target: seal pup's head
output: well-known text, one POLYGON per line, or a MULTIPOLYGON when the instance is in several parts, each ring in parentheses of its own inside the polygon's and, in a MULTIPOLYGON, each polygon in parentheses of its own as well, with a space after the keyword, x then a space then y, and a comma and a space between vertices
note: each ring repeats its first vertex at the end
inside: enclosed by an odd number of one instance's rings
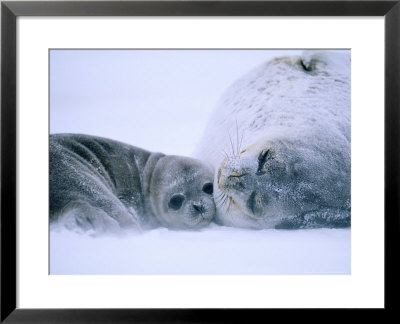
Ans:
POLYGON ((154 215, 162 225, 171 228, 189 228, 193 229, 203 227, 209 224, 214 217, 216 210, 213 195, 213 170, 198 160, 192 158, 170 155, 165 156, 158 160, 152 173, 149 190, 150 197, 150 207, 154 215))

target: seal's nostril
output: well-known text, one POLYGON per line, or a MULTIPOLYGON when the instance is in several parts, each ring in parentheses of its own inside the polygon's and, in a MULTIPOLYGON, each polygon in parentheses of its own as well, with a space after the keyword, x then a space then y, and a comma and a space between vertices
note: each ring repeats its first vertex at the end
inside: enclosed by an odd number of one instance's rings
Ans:
POLYGON ((203 205, 199 205, 193 204, 193 207, 196 212, 200 213, 204 213, 205 211, 205 209, 203 205))

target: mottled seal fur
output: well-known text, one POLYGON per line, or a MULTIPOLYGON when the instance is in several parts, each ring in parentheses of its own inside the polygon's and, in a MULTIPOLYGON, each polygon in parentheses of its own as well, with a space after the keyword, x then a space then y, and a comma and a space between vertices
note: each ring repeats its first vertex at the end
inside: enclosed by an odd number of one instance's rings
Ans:
POLYGON ((218 103, 195 155, 215 167, 214 192, 217 208, 216 222, 224 225, 251 228, 289 228, 344 227, 350 226, 350 184, 351 172, 350 103, 350 51, 309 51, 302 55, 276 58, 257 68, 232 85, 218 103))
POLYGON ((49 177, 50 201, 50 224, 60 224, 80 230, 111 231, 123 228, 152 228, 160 226, 171 228, 199 228, 207 225, 215 215, 215 206, 212 195, 213 171, 198 160, 192 158, 154 153, 113 140, 93 136, 74 134, 56 134, 50 136, 49 177))

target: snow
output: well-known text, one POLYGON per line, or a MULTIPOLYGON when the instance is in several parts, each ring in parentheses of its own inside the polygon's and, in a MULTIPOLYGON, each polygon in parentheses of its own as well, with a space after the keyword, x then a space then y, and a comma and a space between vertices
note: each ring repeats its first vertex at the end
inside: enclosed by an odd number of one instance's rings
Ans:
MULTIPOLYGON (((208 120, 218 99, 233 81, 273 57, 284 55, 299 55, 301 51, 236 50, 212 51, 197 50, 177 51, 147 50, 131 51, 127 50, 99 51, 58 50, 50 52, 50 133, 82 133, 111 138, 152 151, 191 156, 204 131, 208 120)), ((141 233, 128 233, 118 236, 92 236, 56 229, 50 230, 50 274, 350 274, 350 229, 314 229, 289 231, 279 230, 251 230, 223 227, 212 224, 199 231, 176 231, 160 228, 141 233)))
POLYGON ((287 231, 281 230, 262 230, 258 231, 224 227, 213 224, 200 231, 172 231, 164 228, 131 235, 90 237, 63 230, 50 232, 50 274, 56 274, 205 274, 350 274, 350 229, 324 229, 287 231))

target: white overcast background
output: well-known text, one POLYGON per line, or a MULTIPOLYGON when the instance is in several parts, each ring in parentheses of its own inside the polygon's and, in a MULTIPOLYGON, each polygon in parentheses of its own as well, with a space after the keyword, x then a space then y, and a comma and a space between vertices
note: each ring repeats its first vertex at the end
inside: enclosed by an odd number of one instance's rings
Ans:
POLYGON ((102 136, 118 140, 152 151, 158 151, 170 154, 191 155, 197 142, 202 134, 211 111, 224 90, 235 80, 248 71, 275 56, 297 54, 302 51, 262 50, 50 50, 50 133, 82 133, 102 136))
MULTIPOLYGON (((152 151, 190 156, 201 136, 213 108, 224 90, 234 81, 245 73, 273 57, 284 55, 299 55, 301 50, 288 51, 278 50, 60 50, 50 50, 50 133, 81 133, 101 136, 114 139, 152 151)), ((214 224, 200 231, 171 231, 167 229, 156 229, 134 236, 110 237, 92 237, 59 230, 50 232, 50 274, 350 274, 350 229, 324 229, 291 231, 277 230, 264 230, 258 231, 221 227, 214 224)))

